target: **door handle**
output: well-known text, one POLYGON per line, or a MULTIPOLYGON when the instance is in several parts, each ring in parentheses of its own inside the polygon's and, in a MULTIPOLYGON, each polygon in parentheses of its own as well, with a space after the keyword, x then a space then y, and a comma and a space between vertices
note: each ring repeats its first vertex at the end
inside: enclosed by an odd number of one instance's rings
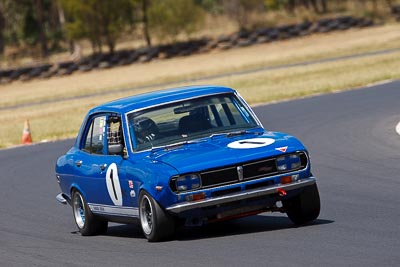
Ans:
POLYGON ((76 162, 75 160, 75 164, 78 168, 79 167, 82 165, 83 161, 81 160, 77 160, 76 162))
POLYGON ((104 164, 100 165, 100 169, 103 171, 106 169, 107 165, 105 162, 104 164))

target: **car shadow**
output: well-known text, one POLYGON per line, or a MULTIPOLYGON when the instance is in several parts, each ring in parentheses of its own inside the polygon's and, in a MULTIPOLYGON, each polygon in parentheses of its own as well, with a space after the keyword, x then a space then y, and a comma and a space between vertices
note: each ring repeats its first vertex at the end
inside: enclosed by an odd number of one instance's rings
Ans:
POLYGON ((121 224, 109 225, 107 232, 105 235, 110 236, 122 238, 132 238, 145 239, 139 224, 137 223, 133 223, 135 224, 121 224))
POLYGON ((294 224, 285 216, 274 216, 256 215, 248 217, 229 221, 210 224, 197 228, 188 228, 180 229, 175 237, 175 240, 182 241, 189 241, 199 239, 203 239, 216 238, 226 236, 241 235, 255 233, 274 231, 297 228, 310 227, 314 226, 335 223, 331 220, 318 219, 310 223, 299 226, 294 224))
MULTIPOLYGON (((277 216, 255 215, 247 217, 223 222, 213 223, 197 227, 182 227, 178 228, 176 234, 170 241, 186 241, 215 238, 226 236, 241 235, 247 234, 282 230, 309 227, 334 223, 333 220, 318 219, 308 224, 298 226, 294 224, 285 216, 277 216)), ((145 239, 139 224, 131 224, 125 225, 121 224, 113 224, 108 227, 107 236, 110 236, 122 238, 132 238, 145 239)))

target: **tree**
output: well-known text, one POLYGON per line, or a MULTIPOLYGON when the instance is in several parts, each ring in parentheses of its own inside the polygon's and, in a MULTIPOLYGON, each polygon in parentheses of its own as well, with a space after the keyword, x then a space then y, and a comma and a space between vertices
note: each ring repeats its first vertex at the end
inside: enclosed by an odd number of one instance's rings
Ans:
POLYGON ((255 13, 260 13, 265 11, 264 0, 223 0, 223 4, 225 12, 230 18, 237 22, 238 26, 240 30, 244 30, 252 27, 251 15, 255 13))
POLYGON ((302 6, 309 10, 312 6, 312 9, 317 13, 326 13, 328 10, 327 1, 325 0, 288 0, 286 6, 287 10, 292 13, 297 8, 300 6, 302 6))
POLYGON ((5 22, 4 11, 4 7, 3 7, 0 2, 0 54, 3 54, 5 45, 4 40, 4 36, 5 22))
POLYGON ((39 40, 41 47, 41 51, 42 57, 46 57, 48 55, 48 51, 46 35, 44 25, 44 20, 43 11, 42 0, 35 0, 34 2, 36 18, 37 23, 38 35, 39 40))
POLYGON ((143 29, 143 33, 148 47, 149 46, 150 48, 151 44, 151 40, 148 23, 148 12, 149 0, 142 0, 142 15, 143 29))
POLYGON ((102 0, 62 0, 62 5, 65 11, 66 19, 66 27, 67 35, 70 39, 75 40, 86 38, 90 40, 94 52, 102 52, 102 46, 104 42, 107 45, 110 53, 114 52, 117 39, 119 38, 124 31, 127 24, 132 18, 133 3, 129 0, 120 0, 116 1, 102 0))
POLYGON ((286 2, 287 0, 286 1, 276 0, 265 0, 266 9, 269 10, 279 10, 283 8, 286 4, 286 2))
POLYGON ((204 20, 204 11, 191 0, 152 0, 148 10, 148 24, 150 31, 156 35, 161 40, 167 39, 168 40, 176 41, 179 34, 184 34, 188 36, 196 30, 197 30, 204 20))
POLYGON ((56 1, 50 0, 21 0, 17 1, 13 0, 0 0, 0 6, 1 14, 4 20, 3 21, 4 28, 2 32, 3 33, 4 41, 9 45, 18 46, 22 44, 32 47, 40 46, 41 56, 44 57, 48 56, 49 52, 48 42, 50 38, 53 42, 57 42, 62 38, 60 24, 58 23, 54 23, 54 21, 58 21, 58 14, 55 8, 56 1))

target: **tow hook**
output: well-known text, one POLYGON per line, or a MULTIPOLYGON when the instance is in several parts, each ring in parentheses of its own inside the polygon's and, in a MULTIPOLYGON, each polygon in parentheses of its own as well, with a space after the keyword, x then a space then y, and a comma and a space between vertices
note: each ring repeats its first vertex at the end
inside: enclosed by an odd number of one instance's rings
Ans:
POLYGON ((278 193, 280 197, 283 197, 287 195, 287 193, 284 189, 280 188, 278 188, 278 193))

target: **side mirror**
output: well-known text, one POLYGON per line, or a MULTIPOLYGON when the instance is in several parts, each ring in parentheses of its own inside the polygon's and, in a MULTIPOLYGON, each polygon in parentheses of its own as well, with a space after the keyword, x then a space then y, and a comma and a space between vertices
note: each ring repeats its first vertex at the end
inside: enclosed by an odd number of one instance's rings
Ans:
POLYGON ((123 148, 122 144, 116 144, 114 145, 109 145, 108 148, 108 154, 113 155, 122 155, 123 149, 123 148))

